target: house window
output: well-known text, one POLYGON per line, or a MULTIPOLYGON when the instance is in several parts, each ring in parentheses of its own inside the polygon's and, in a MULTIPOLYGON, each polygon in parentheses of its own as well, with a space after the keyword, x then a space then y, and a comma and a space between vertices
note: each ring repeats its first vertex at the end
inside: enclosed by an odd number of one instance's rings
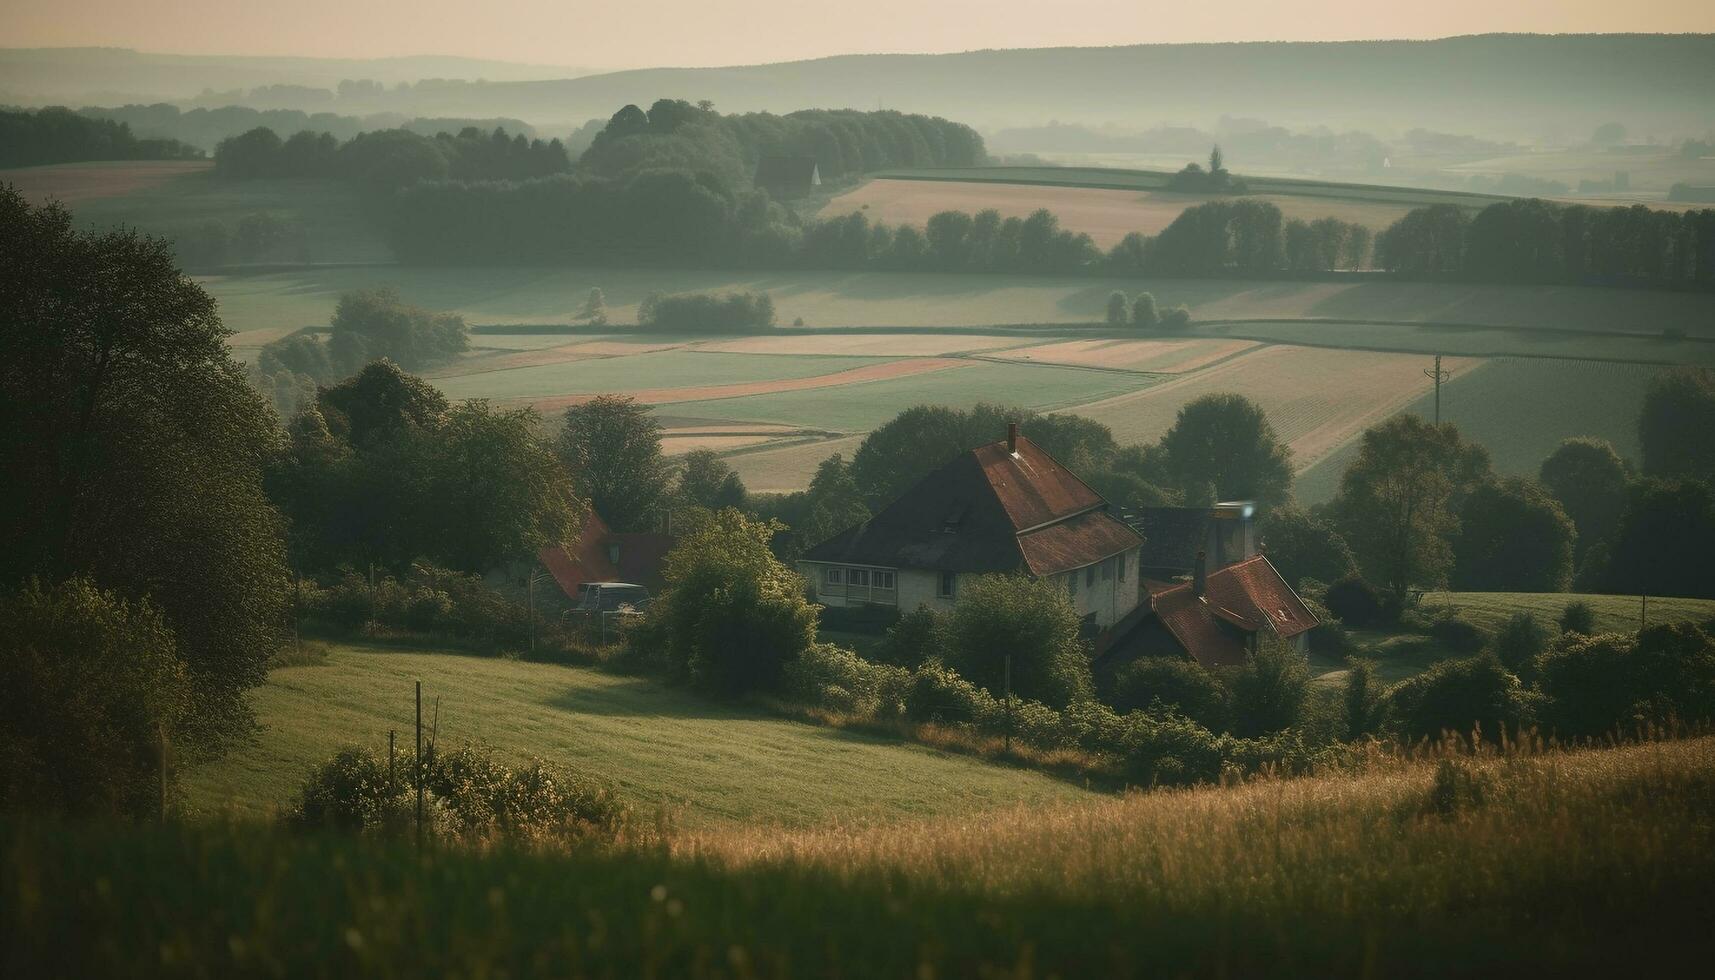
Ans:
POLYGON ((1093 586, 1095 580, 1096 568, 1095 564, 1084 568, 1084 584, 1087 586, 1093 586))
POLYGON ((1119 582, 1125 582, 1127 575, 1127 566, 1128 560, 1126 555, 1123 554, 1117 557, 1117 573, 1119 582))
POLYGON ((937 596, 944 598, 951 598, 955 596, 956 580, 956 573, 952 572, 940 572, 937 596))
POLYGON ((830 585, 840 585, 842 582, 842 570, 838 568, 827 568, 825 571, 825 582, 830 585))
POLYGON ((1113 575, 1112 569, 1113 563, 1113 559, 1109 558, 1101 563, 1101 575, 1103 582, 1112 579, 1113 575))
POLYGON ((877 571, 873 573, 873 584, 875 588, 889 590, 894 588, 894 573, 890 571, 877 571))
POLYGON ((1069 573, 1067 578, 1069 595, 1075 597, 1078 593, 1078 585, 1079 573, 1076 569, 1069 573))
POLYGON ((848 584, 855 586, 867 587, 869 584, 869 571, 861 569, 849 569, 847 572, 847 578, 848 584))

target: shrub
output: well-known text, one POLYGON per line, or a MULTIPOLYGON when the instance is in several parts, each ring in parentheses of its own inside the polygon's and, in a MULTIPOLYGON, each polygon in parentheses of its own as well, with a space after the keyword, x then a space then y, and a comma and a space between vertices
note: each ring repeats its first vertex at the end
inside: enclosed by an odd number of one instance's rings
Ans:
POLYGON ((1231 728, 1235 734, 1246 737, 1281 731, 1297 724, 1301 718, 1309 680, 1308 667, 1305 657, 1290 645, 1264 634, 1255 654, 1242 665, 1225 669, 1222 679, 1230 693, 1231 728))
POLYGON ((1598 736, 1671 721, 1695 722, 1715 718, 1715 640, 1696 626, 1681 623, 1651 627, 1633 636, 1614 634, 1591 636, 1567 633, 1537 660, 1538 685, 1543 694, 1545 724, 1562 736, 1598 736))
POLYGON ((903 614, 887 631, 882 643, 877 646, 876 659, 880 662, 914 669, 932 657, 940 657, 946 642, 946 616, 927 606, 921 606, 915 610, 903 614))
POLYGON ((992 718, 1002 710, 1000 703, 985 691, 942 664, 932 661, 925 664, 912 674, 905 698, 905 711, 908 718, 919 723, 928 721, 978 723, 992 718))
POLYGON ((1011 657, 1011 690, 1019 697, 1035 699, 1057 707, 1092 696, 1093 687, 1088 660, 1080 636, 1079 618, 1064 589, 1045 579, 1031 579, 1016 575, 991 575, 978 578, 963 589, 948 626, 947 664, 994 694, 1003 693, 1006 657, 1011 657))
POLYGON ((1190 310, 1182 304, 1162 314, 1160 318, 1160 325, 1167 330, 1179 330, 1188 328, 1192 320, 1190 310))
POLYGON ((1551 636, 1529 612, 1517 612, 1508 618, 1493 638, 1493 649, 1503 665, 1517 673, 1534 669, 1534 661, 1546 648, 1551 636))
POLYGON ((174 733, 191 710, 192 690, 172 632, 159 612, 147 602, 130 602, 79 577, 47 588, 33 579, 16 595, 0 598, 0 807, 78 814, 134 817, 155 812, 160 800, 160 734, 174 733))
POLYGON ((1141 328, 1152 329, 1160 325, 1160 316, 1155 298, 1151 293, 1146 291, 1138 294, 1133 303, 1132 310, 1132 323, 1141 328))
POLYGON ((1375 663, 1369 659, 1355 658, 1349 661, 1348 672, 1341 694, 1345 735, 1349 739, 1356 739, 1373 733, 1381 727, 1385 704, 1383 687, 1377 676, 1375 663))
POLYGON ((518 645, 527 642, 529 634, 529 608, 488 586, 481 578, 421 562, 413 564, 402 581, 386 574, 371 585, 368 579, 350 569, 328 587, 305 587, 300 602, 304 616, 342 629, 354 630, 364 626, 506 645, 518 645))
POLYGON ((1443 732, 1468 733, 1475 727, 1492 736, 1502 730, 1514 732, 1532 721, 1532 703, 1519 680, 1491 655, 1441 661, 1422 673, 1395 685, 1388 695, 1399 731, 1410 738, 1438 738, 1443 732))
POLYGON ((1429 626, 1429 635, 1446 649, 1459 654, 1471 654, 1482 650, 1488 641, 1486 634, 1473 624, 1453 613, 1449 613, 1437 617, 1429 626))
POLYGON ((1207 729, 1185 717, 1170 713, 1134 712, 1122 719, 1122 730, 1117 739, 1127 777, 1141 785, 1180 785, 1217 780, 1220 776, 1224 760, 1221 740, 1207 729))
POLYGON ((1106 323, 1111 326, 1124 325, 1128 319, 1128 304, 1125 294, 1119 291, 1114 291, 1109 296, 1106 309, 1106 323))
POLYGON ((1562 633, 1573 633, 1588 636, 1595 632, 1596 613, 1592 604, 1582 599, 1568 603, 1558 620, 1558 625, 1562 633))
POLYGON ((1360 629, 1376 623, 1383 615, 1383 602, 1380 594, 1359 575, 1352 573, 1329 586, 1322 601, 1326 608, 1346 626, 1360 629))
POLYGON ((870 663, 853 652, 832 644, 818 643, 784 666, 781 689, 785 696, 802 704, 851 715, 871 717, 892 717, 903 713, 911 673, 900 667, 870 663))
POLYGON ((1229 713, 1228 692, 1219 679, 1195 662, 1181 657, 1142 657, 1120 668, 1115 677, 1110 701, 1117 712, 1124 713, 1134 710, 1149 710, 1158 703, 1164 708, 1171 708, 1211 730, 1221 730, 1226 726, 1229 713))
POLYGON ((299 828, 363 832, 399 833, 409 829, 414 815, 414 802, 409 791, 411 786, 408 771, 395 772, 390 780, 387 764, 363 747, 347 746, 312 771, 301 788, 289 821, 299 828))

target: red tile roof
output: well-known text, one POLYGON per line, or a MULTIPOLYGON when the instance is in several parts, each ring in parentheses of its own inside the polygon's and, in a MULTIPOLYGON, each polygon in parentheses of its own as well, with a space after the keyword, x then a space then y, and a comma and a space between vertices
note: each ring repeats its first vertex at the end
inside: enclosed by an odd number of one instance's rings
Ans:
POLYGON ((1021 570, 1040 576, 1092 564, 1142 544, 1137 534, 1108 513, 1106 501, 1043 450, 1020 435, 1015 455, 1003 440, 963 454, 929 475, 870 519, 809 550, 803 558, 808 561, 982 573, 1021 570))
POLYGON ((592 509, 589 514, 577 540, 564 548, 556 546, 541 549, 538 556, 566 596, 576 599, 583 584, 591 582, 627 582, 657 588, 660 583, 662 562, 675 541, 671 535, 648 533, 616 533, 611 531, 592 509), (611 553, 617 545, 619 564, 613 564, 611 553))
POLYGON ((1208 574, 1203 597, 1196 596, 1191 583, 1145 582, 1152 609, 1184 649, 1203 666, 1233 665, 1245 661, 1249 636, 1267 628, 1286 640, 1317 626, 1317 620, 1264 555, 1257 555, 1208 574))

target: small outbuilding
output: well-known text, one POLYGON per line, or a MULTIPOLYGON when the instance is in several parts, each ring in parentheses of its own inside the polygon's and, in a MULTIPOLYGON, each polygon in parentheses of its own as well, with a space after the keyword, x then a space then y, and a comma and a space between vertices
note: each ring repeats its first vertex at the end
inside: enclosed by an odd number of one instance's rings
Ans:
POLYGON ((768 155, 760 158, 754 180, 756 187, 767 191, 776 198, 790 198, 804 196, 821 184, 818 164, 814 158, 805 156, 779 155, 768 155))

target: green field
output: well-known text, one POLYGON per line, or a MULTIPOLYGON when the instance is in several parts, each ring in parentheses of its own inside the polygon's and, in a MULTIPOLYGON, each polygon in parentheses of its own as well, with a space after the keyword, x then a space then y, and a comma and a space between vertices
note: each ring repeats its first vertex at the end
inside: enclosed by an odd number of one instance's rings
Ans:
MULTIPOLYGON (((1541 463, 1564 439, 1586 435, 1610 441, 1622 456, 1636 462, 1639 458, 1636 422, 1648 384, 1658 369, 1650 366, 1573 360, 1501 358, 1490 360, 1445 384, 1442 393, 1442 419, 1457 424, 1464 436, 1488 448, 1495 470, 1502 475, 1535 476, 1541 463)), ((1340 476, 1359 450, 1355 439, 1297 476, 1294 489, 1302 504, 1325 502, 1337 492, 1340 476)), ((1429 392, 1404 409, 1425 418, 1434 418, 1434 396, 1429 392)))
POLYGON ((1088 402, 1147 387, 1159 378, 1144 375, 1066 367, 980 363, 973 366, 894 379, 828 388, 702 401, 678 402, 661 408, 674 416, 788 424, 835 431, 864 432, 883 424, 913 405, 932 404, 968 408, 984 401, 1043 411, 1088 402))
POLYGON ((796 356, 788 357, 675 350, 547 364, 439 378, 431 382, 450 398, 530 399, 565 394, 577 394, 781 380, 833 373, 873 363, 886 363, 886 358, 796 356))
POLYGON ((413 680, 423 680, 427 726, 438 698, 438 738, 444 747, 483 740, 505 757, 540 756, 612 779, 628 802, 647 812, 660 808, 687 826, 737 821, 795 824, 964 813, 1011 804, 1087 798, 1089 792, 1037 772, 1002 767, 910 743, 770 717, 750 709, 720 705, 648 680, 620 677, 592 670, 485 657, 409 652, 352 645, 336 648, 325 665, 278 668, 251 699, 264 730, 256 742, 185 777, 189 801, 199 811, 259 815, 288 804, 310 768, 344 744, 360 743, 384 752, 389 728, 410 744, 413 715, 413 680))
MULTIPOLYGON (((1642 606, 1640 597, 1587 594, 1545 593, 1457 593, 1438 592, 1425 594, 1422 604, 1426 611, 1452 609, 1480 628, 1492 631, 1500 627, 1508 617, 1519 612, 1529 613, 1551 629, 1569 603, 1579 601, 1589 603, 1596 612, 1596 627, 1599 632, 1627 632, 1639 629, 1642 606)), ((1651 597, 1648 603, 1648 623, 1652 625, 1674 622, 1704 623, 1715 619, 1715 600, 1703 599, 1651 597)))
MULTIPOLYGON (((1082 977, 1087 976, 1693 976, 1707 955, 1715 858, 1715 745, 1708 738, 1579 752, 1377 763, 1371 771, 1020 807, 975 819, 962 815, 880 826, 827 825, 791 831, 749 822, 605 848, 453 848, 415 855, 407 841, 289 834, 240 823, 98 826, 0 820, 0 933, 9 937, 1 956, 11 976, 157 975, 1082 977)), ((795 796, 827 792, 810 777, 791 784, 795 796)))

